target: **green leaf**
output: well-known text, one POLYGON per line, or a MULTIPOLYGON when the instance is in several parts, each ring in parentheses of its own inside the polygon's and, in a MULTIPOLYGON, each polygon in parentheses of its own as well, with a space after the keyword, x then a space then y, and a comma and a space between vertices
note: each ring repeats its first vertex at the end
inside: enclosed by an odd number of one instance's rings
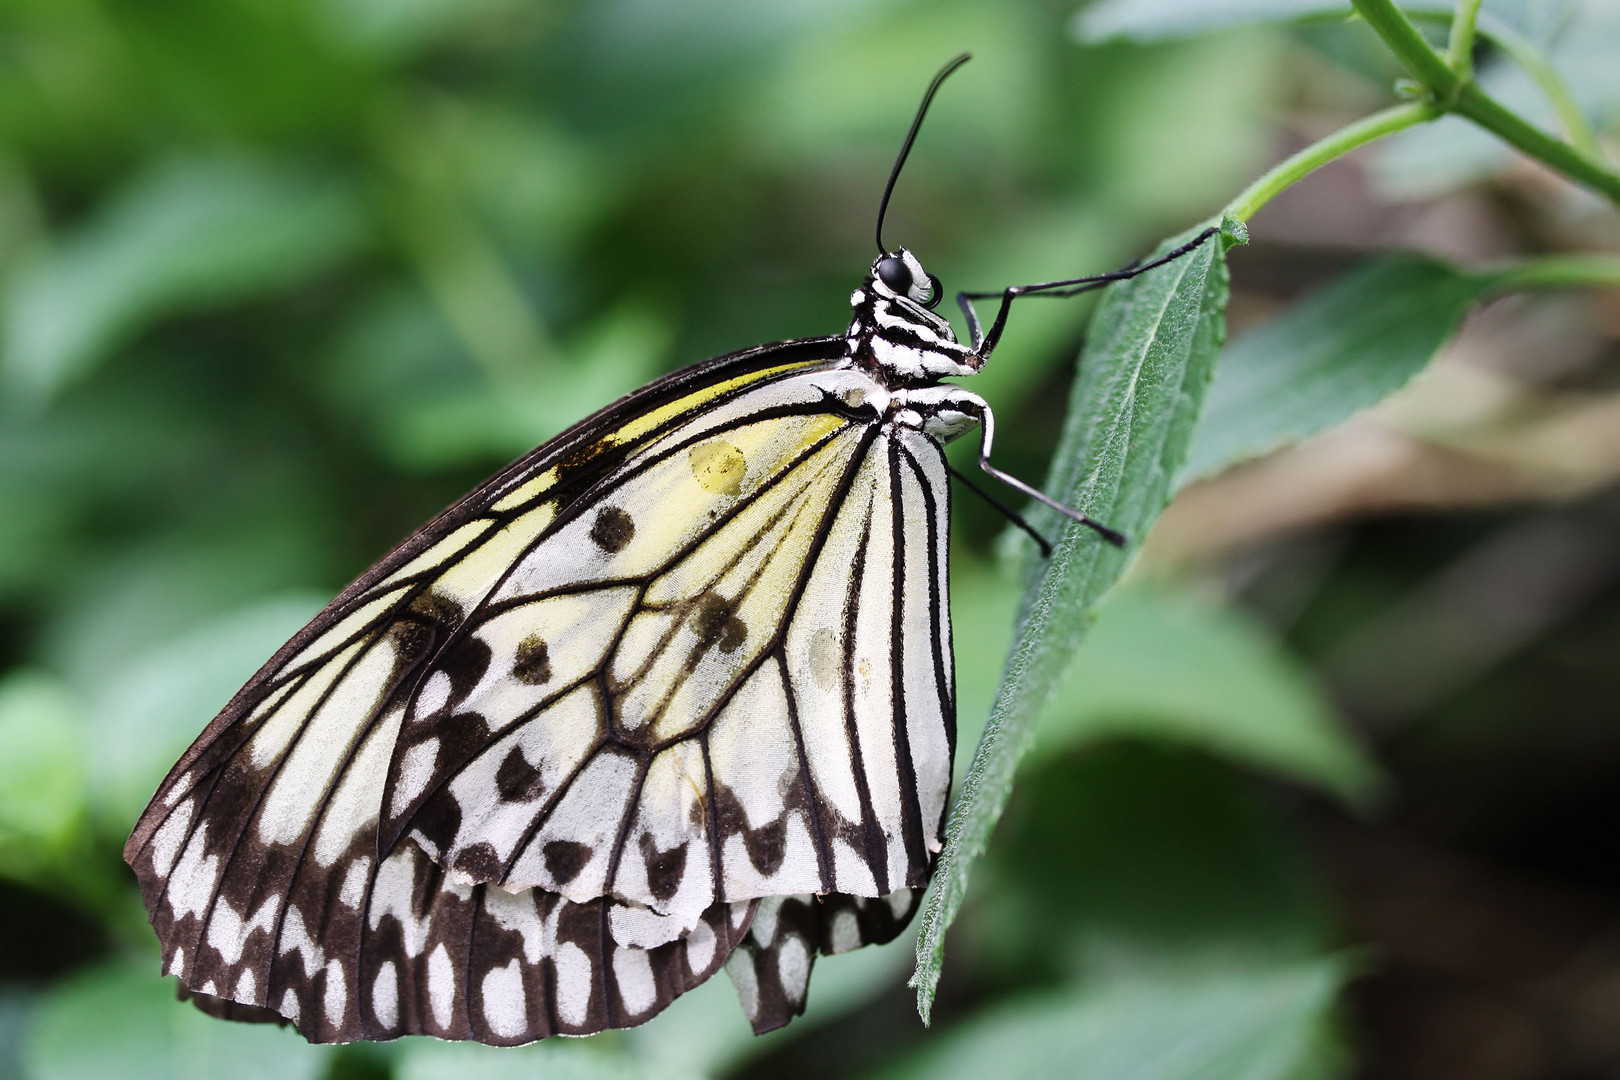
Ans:
POLYGON ((1237 771, 1212 757, 1180 747, 1137 740, 1116 740, 1039 762, 1021 772, 1017 814, 1000 829, 985 872, 997 883, 975 906, 976 982, 1000 968, 1025 984, 1054 978, 1085 981, 1142 971, 1220 963, 1275 964, 1321 955, 1337 934, 1310 863, 1291 838, 1283 814, 1237 771))
POLYGON ((0 346, 0 388, 30 404, 42 403, 98 365, 109 353, 152 322, 171 314, 201 310, 303 281, 354 251, 361 234, 360 209, 347 185, 285 166, 223 158, 162 163, 115 195, 91 220, 64 238, 60 245, 20 267, 3 295, 5 331, 0 346))
POLYGON ((125 828, 141 810, 168 769, 242 684, 289 638, 324 606, 322 597, 302 592, 263 599, 180 637, 158 643, 103 679, 89 711, 91 738, 87 755, 98 818, 125 828))
POLYGON ((85 798, 85 782, 81 761, 84 741, 79 707, 65 686, 47 675, 31 672, 16 672, 0 680, 0 872, 35 866, 49 859, 71 839, 82 814, 85 798))
MULTIPOLYGON (((1352 19, 1355 13, 1349 0, 1100 0, 1075 14, 1072 27, 1077 38, 1091 44, 1120 39, 1147 42, 1186 37, 1244 26, 1315 19, 1352 19)), ((1560 19, 1571 16, 1565 5, 1520 5, 1507 0, 1489 0, 1483 6, 1480 29, 1485 32, 1493 19, 1523 33, 1533 33, 1536 27, 1549 21, 1546 13, 1555 11, 1560 19)), ((1398 6, 1414 18, 1420 15, 1431 21, 1449 20, 1453 6, 1445 0, 1432 0, 1426 3, 1403 3, 1398 6)))
POLYGON ((221 1022, 176 999, 172 981, 158 976, 155 963, 137 966, 117 965, 90 970, 52 988, 42 999, 23 1048, 24 1074, 29 1080, 100 1080, 113 1076, 123 1080, 312 1080, 323 1073, 328 1052, 307 1043, 291 1031, 273 1026, 221 1022))
POLYGON ((22 1038, 29 1024, 36 995, 15 981, 0 987, 0 1080, 17 1080, 22 1076, 20 1055, 22 1038))
POLYGON ((395 1074, 398 1080, 465 1080, 471 1076, 483 1080, 531 1080, 540 1076, 548 1080, 638 1080, 646 1075, 631 1059, 611 1046, 613 1040, 594 1039, 587 1041, 552 1040, 518 1048, 501 1048, 462 1043, 446 1043, 423 1039, 409 1041, 400 1057, 395 1074))
POLYGON ((1286 965, 1123 980, 1088 980, 1081 990, 1030 998, 979 1017, 931 1044, 923 1056, 889 1075, 943 1080, 1102 1077, 1112 1080, 1291 1080, 1322 1057, 1324 1024, 1347 967, 1338 959, 1317 959, 1286 965))
POLYGON ((500 14, 502 0, 325 0, 314 6, 313 15, 325 37, 354 55, 372 59, 397 61, 414 55, 465 30, 466 24, 500 14))
POLYGON ((779 1053, 783 1047, 806 1037, 814 1039, 813 1030, 868 1006, 881 995, 899 986, 908 973, 907 952, 909 934, 882 948, 859 949, 834 957, 819 957, 814 974, 815 990, 809 995, 805 1013, 786 1028, 755 1037, 739 1007, 737 993, 729 979, 718 976, 677 998, 657 1020, 623 1033, 644 1073, 653 1077, 690 1077, 727 1076, 746 1071, 744 1064, 779 1053))
POLYGON ((1220 225, 1222 240, 1227 250, 1234 246, 1245 245, 1250 242, 1250 235, 1247 223, 1228 211, 1223 214, 1220 225))
POLYGON ((1353 804, 1366 805, 1380 786, 1379 772, 1337 720, 1331 706, 1304 667, 1292 659, 1262 624, 1238 611, 1145 587, 1120 589, 1103 608, 1043 718, 1035 750, 1040 757, 1115 736, 1140 736, 1195 745, 1245 766, 1272 771, 1328 791, 1353 804))
POLYGON ((380 419, 380 441, 390 458, 407 468, 428 471, 466 463, 506 460, 526 452, 540 439, 562 431, 580 417, 629 392, 657 375, 670 344, 668 323, 647 305, 626 301, 566 343, 566 359, 533 372, 532 377, 499 385, 481 380, 460 393, 419 393, 380 419))
MULTIPOLYGON (((325 581, 348 567, 354 554, 338 550, 323 515, 331 513, 354 519, 370 493, 360 491, 343 507, 326 507, 313 498, 318 488, 255 474, 254 482, 238 484, 252 493, 214 489, 214 482, 228 483, 232 469, 246 476, 262 459, 244 458, 242 464, 222 467, 193 489, 209 493, 206 523, 167 519, 175 494, 142 490, 138 498, 159 504, 150 509, 155 521, 130 525, 131 538, 102 557, 80 560, 70 550, 70 587, 51 597, 50 621, 41 637, 48 665, 94 703, 128 676, 129 666, 161 646, 283 590, 301 592, 306 581, 325 581)), ((176 469, 200 467, 193 459, 177 457, 176 469)), ((323 586, 322 595, 304 592, 304 598, 331 599, 323 586)))
MULTIPOLYGON (((1065 428, 1045 490, 1077 509, 1122 531, 1137 546, 1168 500, 1171 480, 1180 470, 1224 332, 1227 274, 1221 244, 1213 241, 1166 266, 1109 288, 1097 311, 1080 362, 1065 428)), ((1020 619, 1001 688, 948 825, 947 838, 921 924, 913 984, 918 990, 919 1010, 926 1022, 942 964, 944 935, 960 907, 972 863, 982 851, 1006 803, 1018 761, 1031 743, 1036 719, 1088 625, 1094 607, 1122 573, 1128 557, 1082 527, 1068 523, 1050 560, 1035 571, 1023 597, 1020 619)), ((1056 535, 1054 514, 1034 514, 1037 527, 1056 535)), ((1166 240, 1159 252, 1165 254, 1189 237, 1166 240)))
POLYGON ((1143 42, 1190 36, 1245 25, 1292 21, 1303 18, 1340 16, 1348 18, 1353 12, 1349 0, 1100 0, 1076 14, 1073 25, 1074 34, 1085 43, 1097 43, 1117 39, 1125 39, 1143 42))
POLYGON ((1281 316, 1234 340, 1227 346, 1181 475, 1182 484, 1205 476, 1331 427, 1382 400, 1422 370, 1453 331, 1468 307, 1493 285, 1495 277, 1467 273, 1439 260, 1416 255, 1379 258, 1289 307, 1281 316))
POLYGON ((1323 1076, 1338 1056, 1324 1024, 1345 971, 1323 951, 1336 934, 1308 861, 1288 837, 1281 813, 1232 770, 1204 756, 1164 747, 1116 742, 1030 769, 1019 792, 1020 811, 999 834, 991 860, 997 887, 975 911, 975 982, 1057 980, 1068 989, 1014 1001, 928 1042, 914 1075, 970 1076, 992 1056, 995 1076, 1140 1078, 1295 1077, 1309 1065, 1323 1076))

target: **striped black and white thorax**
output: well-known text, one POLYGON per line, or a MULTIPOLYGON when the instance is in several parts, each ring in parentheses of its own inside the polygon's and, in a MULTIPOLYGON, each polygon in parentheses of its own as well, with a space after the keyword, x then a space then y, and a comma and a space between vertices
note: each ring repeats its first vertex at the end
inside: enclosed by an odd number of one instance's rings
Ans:
POLYGON ((920 430, 944 443, 960 436, 988 416, 988 404, 977 395, 955 386, 939 384, 943 378, 976 374, 984 362, 979 352, 959 342, 949 322, 931 310, 943 293, 938 279, 925 271, 917 258, 904 247, 875 259, 865 280, 851 295, 852 317, 846 336, 847 362, 882 386, 884 392, 873 395, 872 404, 883 403, 886 420, 896 425, 920 430))
POLYGON ((893 388, 934 383, 943 378, 976 374, 983 362, 974 350, 960 343, 949 323, 932 310, 943 293, 937 278, 927 273, 913 254, 902 248, 875 260, 864 282, 851 294, 852 320, 846 333, 847 354, 854 365, 868 371, 893 388))

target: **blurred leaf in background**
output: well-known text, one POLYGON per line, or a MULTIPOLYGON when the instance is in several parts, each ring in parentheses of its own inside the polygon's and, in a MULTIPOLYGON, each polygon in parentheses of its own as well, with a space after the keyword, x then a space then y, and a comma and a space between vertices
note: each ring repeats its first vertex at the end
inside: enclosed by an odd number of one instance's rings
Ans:
POLYGON ((37 672, 15 671, 0 681, 0 866, 7 875, 25 879, 73 854, 69 849, 85 810, 87 742, 78 705, 60 682, 37 672))
POLYGON ((1201 748, 1258 771, 1272 771, 1364 807, 1376 796, 1380 782, 1378 770, 1347 732, 1311 676, 1261 623, 1242 613, 1195 598, 1137 586, 1119 590, 1105 606, 1047 708, 1035 747, 1042 756, 1119 737, 1140 737, 1201 748))
POLYGON ((1028 1077, 1110 1076, 1128 1080, 1156 1080, 1196 1076, 1219 1080, 1292 1080, 1331 1068, 1335 1056, 1313 1057, 1324 1013, 1342 983, 1342 971, 1330 960, 1270 970, 1246 971, 1225 966, 1215 974, 1163 980, 1093 980, 1077 992, 1018 1001, 972 1022, 891 1075, 911 1077, 968 1078, 998 1073, 1028 1077))
POLYGON ((241 160, 163 161, 119 191, 66 244, 14 269, 4 300, 4 374, 0 386, 13 401, 42 402, 85 374, 114 348, 156 320, 303 283, 355 251, 361 232, 360 209, 352 196, 332 180, 241 160))
POLYGON ((225 1027, 176 999, 164 983, 152 979, 147 965, 116 964, 88 969, 55 987, 39 1005, 22 1055, 26 1075, 44 1080, 83 1080, 114 1076, 140 1080, 313 1080, 324 1072, 323 1053, 290 1032, 273 1026, 225 1027))
POLYGON ((1226 347, 1180 480, 1200 478, 1331 427, 1392 394, 1424 368, 1455 330, 1466 308, 1492 285, 1489 275, 1464 273, 1432 258, 1398 257, 1369 263, 1226 347))

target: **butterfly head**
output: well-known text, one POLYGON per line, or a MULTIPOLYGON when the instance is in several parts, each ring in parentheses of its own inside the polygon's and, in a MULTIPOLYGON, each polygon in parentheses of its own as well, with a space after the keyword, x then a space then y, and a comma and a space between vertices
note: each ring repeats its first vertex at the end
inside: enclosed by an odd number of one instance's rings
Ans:
POLYGON ((903 247, 875 259, 863 284, 851 295, 852 318, 848 333, 849 355, 859 367, 863 367, 893 387, 928 383, 952 376, 974 374, 980 366, 973 350, 959 343, 948 321, 932 311, 944 293, 938 278, 927 272, 914 255, 903 247))
POLYGON ((892 298, 903 297, 928 309, 936 307, 943 291, 937 277, 925 271, 920 262, 912 253, 902 247, 893 253, 885 253, 872 264, 869 284, 892 298))
POLYGON ((939 279, 925 270, 918 259, 903 247, 890 251, 883 242, 883 225, 891 195, 930 104, 945 79, 970 58, 965 52, 949 62, 937 73, 927 89, 892 168, 878 210, 875 238, 880 255, 873 263, 863 285, 852 294, 853 318, 847 335, 849 360, 893 388, 930 384, 946 377, 976 373, 982 361, 974 350, 959 343, 948 322, 933 312, 944 294, 939 279))

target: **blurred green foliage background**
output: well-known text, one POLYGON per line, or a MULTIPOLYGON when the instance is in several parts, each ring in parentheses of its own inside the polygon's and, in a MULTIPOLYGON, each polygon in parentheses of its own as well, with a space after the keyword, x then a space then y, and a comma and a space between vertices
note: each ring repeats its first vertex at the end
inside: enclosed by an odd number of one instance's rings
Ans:
MULTIPOLYGON (((184 1077, 725 1076, 1474 1077, 1620 1076, 1620 663, 1620 381, 1617 297, 1555 293, 1496 301, 1387 405, 1326 435, 1187 487, 1075 660, 956 930, 932 1030, 915 1021, 905 943, 822 962, 806 1019, 755 1041, 722 978, 638 1031, 506 1052, 429 1041, 317 1050, 286 1032, 220 1023, 176 1003, 118 848, 163 772, 243 680, 353 575, 496 467, 661 371, 764 340, 837 332, 869 258, 876 199, 926 77, 964 47, 978 58, 944 90, 901 183, 887 227, 955 291, 1108 270, 1215 209, 1286 150, 1386 101, 1397 70, 1364 28, 1333 19, 1292 27, 1153 27, 1150 4, 967 0, 762 4, 739 0, 4 0, 0 29, 0 1078, 184 1077)), ((1253 247, 1233 251, 1232 362, 1245 371, 1309 352, 1365 279, 1339 277, 1382 249, 1414 247, 1456 260, 1620 246, 1614 212, 1449 119, 1323 170, 1256 218, 1253 247)), ((1001 465, 1034 480, 1044 474, 1089 302, 1025 304, 977 389, 1002 415, 1001 465)), ((960 496, 954 558, 962 759, 977 737, 997 683, 1019 586, 999 555, 1000 519, 960 496)), ((1604 6, 1497 5, 1547 48, 1596 122, 1620 116, 1620 33, 1604 6)), ((1367 403, 1421 368, 1475 292, 1445 293, 1436 271, 1380 295, 1439 297, 1440 316, 1394 310, 1376 356, 1413 357, 1367 403)), ((1483 78, 1536 116, 1534 87, 1486 54, 1483 78)))

